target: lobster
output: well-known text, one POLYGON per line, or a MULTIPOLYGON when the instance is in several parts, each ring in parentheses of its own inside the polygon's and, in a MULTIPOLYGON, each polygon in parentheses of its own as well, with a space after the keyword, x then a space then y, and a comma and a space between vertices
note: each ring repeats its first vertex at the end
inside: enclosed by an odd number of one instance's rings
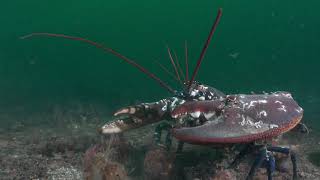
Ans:
MULTIPOLYGON (((182 91, 176 91, 155 75, 134 61, 112 49, 90 40, 79 37, 48 33, 34 33, 21 37, 24 39, 34 36, 43 36, 60 37, 83 42, 88 43, 114 55, 125 61, 156 81, 164 88, 174 95, 156 102, 139 104, 122 108, 114 113, 116 119, 107 123, 101 127, 99 131, 103 134, 110 134, 119 133, 153 123, 163 121, 156 126, 154 136, 156 143, 161 144, 161 139, 162 131, 167 131, 165 143, 166 147, 170 148, 173 136, 179 141, 178 152, 182 151, 184 143, 221 146, 231 146, 241 144, 246 146, 238 155, 232 164, 236 164, 246 153, 252 152, 252 149, 258 151, 258 155, 253 164, 246 179, 252 179, 257 169, 264 164, 266 166, 268 174, 268 179, 272 179, 272 174, 275 168, 275 159, 273 155, 274 152, 290 155, 293 166, 293 179, 297 178, 296 154, 288 148, 273 145, 272 140, 285 133, 297 127, 305 127, 301 122, 303 115, 303 110, 292 97, 291 93, 282 91, 269 93, 257 94, 238 94, 228 95, 217 89, 195 81, 196 76, 214 33, 222 15, 221 7, 202 50, 190 80, 188 77, 188 70, 187 45, 186 48, 186 67, 185 80, 182 91)), ((179 75, 183 75, 178 63, 174 59, 168 47, 168 53, 176 74, 175 78, 182 82, 179 75)))

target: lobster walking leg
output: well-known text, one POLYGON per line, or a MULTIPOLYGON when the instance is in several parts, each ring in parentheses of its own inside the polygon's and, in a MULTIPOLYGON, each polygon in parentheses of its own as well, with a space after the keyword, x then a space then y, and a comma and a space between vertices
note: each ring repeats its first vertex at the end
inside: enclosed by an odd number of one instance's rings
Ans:
POLYGON ((251 168, 251 169, 247 177, 247 180, 251 180, 253 177, 257 168, 258 168, 263 164, 261 163, 265 162, 267 170, 268 176, 268 180, 272 180, 272 174, 275 169, 275 160, 273 156, 272 152, 282 153, 288 155, 290 155, 292 163, 293 169, 293 179, 296 180, 297 178, 297 172, 296 157, 294 152, 289 149, 291 148, 283 147, 272 146, 268 147, 264 147, 261 149, 259 154, 251 168))
POLYGON ((176 153, 181 153, 183 149, 184 143, 183 141, 179 141, 178 146, 176 153))
POLYGON ((252 180, 254 175, 256 171, 262 164, 266 156, 267 152, 267 151, 266 147, 263 147, 263 148, 260 152, 258 156, 255 160, 253 165, 252 166, 248 175, 246 179, 248 180, 252 180))
POLYGON ((267 153, 269 154, 269 156, 266 163, 267 163, 267 170, 268 180, 272 180, 272 173, 274 172, 275 168, 275 159, 272 153, 271 152, 267 153))
POLYGON ((241 160, 249 153, 252 151, 252 144, 247 144, 249 145, 243 145, 246 147, 244 147, 240 150, 239 154, 237 154, 233 161, 230 165, 229 168, 233 168, 238 165, 241 160))
POLYGON ((155 143, 158 145, 162 145, 161 141, 162 131, 167 131, 167 134, 165 142, 165 147, 169 150, 171 146, 172 142, 172 139, 170 130, 172 127, 172 125, 170 123, 165 121, 161 123, 156 126, 154 135, 155 143))
POLYGON ((283 147, 268 147, 268 150, 274 152, 282 153, 288 155, 290 154, 291 162, 292 160, 293 172, 293 178, 294 180, 297 179, 298 175, 297 177, 297 170, 296 157, 295 153, 291 150, 289 149, 291 148, 283 147))
POLYGON ((171 129, 167 129, 167 133, 165 143, 167 150, 169 151, 171 147, 172 143, 172 134, 170 130, 171 129))
POLYGON ((291 153, 290 154, 293 167, 293 179, 296 180, 298 178, 297 171, 296 156, 296 154, 295 153, 291 151, 291 153))

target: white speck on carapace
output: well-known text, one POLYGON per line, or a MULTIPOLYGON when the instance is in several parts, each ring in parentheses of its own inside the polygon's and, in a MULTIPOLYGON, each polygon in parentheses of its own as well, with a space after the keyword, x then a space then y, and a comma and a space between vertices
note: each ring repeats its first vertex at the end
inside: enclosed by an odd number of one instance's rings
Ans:
POLYGON ((243 126, 246 124, 246 120, 243 114, 242 117, 242 122, 240 122, 240 125, 243 126))
POLYGON ((176 103, 178 100, 179 99, 174 97, 173 99, 174 99, 171 104, 170 107, 173 108, 174 108, 176 103))
POLYGON ((253 119, 247 116, 245 119, 244 115, 242 115, 242 122, 240 122, 238 123, 242 126, 248 125, 246 126, 252 126, 256 128, 257 128, 257 129, 262 127, 263 123, 262 121, 254 122, 252 121, 253 119))
POLYGON ((254 107, 257 102, 258 101, 251 101, 248 107, 246 108, 249 109, 250 107, 254 107))
POLYGON ((190 94, 190 96, 194 97, 195 96, 197 95, 199 91, 197 90, 193 90, 190 94))
POLYGON ((265 104, 269 102, 266 100, 258 100, 259 105, 260 104, 265 104))
MULTIPOLYGON (((255 106, 257 103, 260 104, 265 104, 269 102, 266 100, 259 100, 257 101, 250 101, 250 103, 248 107, 246 108, 248 109, 255 106)), ((245 106, 247 104, 246 102, 245 106)))
POLYGON ((238 118, 242 117, 241 116, 238 112, 237 117, 238 118))
POLYGON ((283 105, 279 108, 276 108, 280 111, 282 111, 287 112, 286 108, 287 107, 283 105))
POLYGON ((204 113, 205 118, 208 120, 215 115, 215 112, 211 112, 207 113, 204 113))
POLYGON ((199 118, 201 113, 200 111, 196 111, 189 114, 194 118, 199 118))
POLYGON ((209 88, 203 85, 199 85, 198 88, 198 89, 207 90, 209 88))
POLYGON ((271 124, 269 125, 270 129, 276 128, 280 127, 279 126, 275 124, 271 124))
POLYGON ((260 112, 259 112, 257 116, 260 118, 263 116, 266 117, 267 116, 267 112, 264 110, 260 112))
POLYGON ((260 121, 253 124, 253 126, 255 126, 257 128, 261 128, 263 123, 264 122, 260 121))
POLYGON ((282 104, 284 104, 280 101, 276 100, 275 103, 282 104))
POLYGON ((167 109, 167 104, 165 104, 162 108, 161 110, 164 111, 168 110, 167 109))
POLYGON ((242 108, 244 111, 245 107, 249 104, 248 103, 244 103, 242 108))
POLYGON ((289 93, 283 93, 281 94, 288 98, 292 98, 292 95, 289 93))
POLYGON ((300 107, 295 109, 298 113, 300 113, 304 110, 300 107))
POLYGON ((186 101, 185 100, 181 100, 179 104, 180 104, 180 105, 185 103, 186 101))

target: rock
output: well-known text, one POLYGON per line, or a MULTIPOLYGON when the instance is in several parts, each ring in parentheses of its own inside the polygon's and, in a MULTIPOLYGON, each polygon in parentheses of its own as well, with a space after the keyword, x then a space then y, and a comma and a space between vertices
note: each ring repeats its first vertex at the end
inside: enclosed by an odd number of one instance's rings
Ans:
POLYGON ((106 162, 106 164, 104 166, 103 173, 102 171, 103 179, 104 180, 123 180, 128 179, 127 174, 125 170, 124 166, 119 163, 115 162, 106 162))
POLYGON ((89 180, 123 180, 128 179, 127 174, 123 165, 119 163, 110 161, 106 161, 102 159, 97 159, 90 167, 90 169, 86 169, 86 170, 84 173, 84 179, 89 180))
POLYGON ((299 172, 299 174, 298 172, 299 176, 303 178, 304 177, 306 177, 306 173, 304 172, 299 172))
POLYGON ((290 160, 289 156, 285 155, 283 156, 281 156, 276 159, 276 169, 281 172, 285 172, 287 173, 291 171, 292 167, 291 158, 290 160))
POLYGON ((107 148, 106 148, 101 145, 95 145, 87 150, 84 156, 84 178, 87 180, 123 180, 128 179, 126 171, 123 165, 117 162, 113 161, 111 157, 113 153, 113 149, 109 147, 107 148))
POLYGON ((108 144, 104 146, 110 146, 111 144, 112 152, 112 156, 110 157, 109 158, 114 161, 116 161, 120 163, 124 164, 128 162, 130 153, 133 148, 122 136, 123 135, 115 135, 112 137, 110 137, 109 141, 110 145, 107 143, 108 144))
POLYGON ((146 154, 144 162, 144 173, 145 179, 152 180, 158 180, 156 179, 163 180, 170 179, 171 176, 173 172, 173 167, 174 157, 171 156, 166 150, 159 148, 160 149, 155 149, 151 150, 146 154))
POLYGON ((215 175, 213 176, 212 180, 236 180, 236 176, 235 176, 234 172, 230 171, 232 170, 224 169, 226 170, 220 170, 216 171, 215 175))
POLYGON ((315 177, 313 174, 305 172, 299 172, 298 175, 299 176, 303 179, 314 179, 315 177))
POLYGON ((92 162, 89 163, 91 164, 86 164, 85 167, 84 176, 86 180, 123 180, 127 179, 127 174, 125 169, 123 165, 117 162, 115 162, 105 159, 103 155, 100 152, 93 157, 92 162))

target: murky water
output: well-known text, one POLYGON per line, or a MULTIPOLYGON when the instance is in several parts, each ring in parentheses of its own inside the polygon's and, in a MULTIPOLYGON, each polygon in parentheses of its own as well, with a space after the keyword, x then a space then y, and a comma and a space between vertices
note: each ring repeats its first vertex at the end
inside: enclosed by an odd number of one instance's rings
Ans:
POLYGON ((197 80, 215 87, 228 94, 257 92, 290 91, 305 111, 303 120, 316 134, 320 129, 319 117, 320 96, 319 69, 320 25, 318 9, 320 2, 313 0, 307 2, 294 0, 276 1, 211 1, 207 0, 199 2, 193 1, 146 0, 138 1, 121 0, 115 1, 96 0, 90 1, 67 1, 63 0, 47 1, 32 0, 26 1, 2 1, 0 8, 0 103, 0 122, 2 129, 12 130, 21 129, 26 126, 41 127, 52 126, 75 126, 82 123, 92 123, 93 127, 108 119, 112 112, 125 105, 141 102, 155 101, 171 95, 154 81, 120 59, 86 44, 58 38, 38 37, 22 40, 18 37, 34 32, 48 32, 79 36, 94 40, 114 49, 131 58, 148 69, 176 89, 180 86, 154 62, 160 62, 173 72, 166 49, 167 44, 174 50, 182 63, 184 59, 184 41, 188 42, 190 72, 192 72, 219 7, 223 8, 223 15, 201 67, 197 80), (90 122, 92 114, 97 118, 90 122))

